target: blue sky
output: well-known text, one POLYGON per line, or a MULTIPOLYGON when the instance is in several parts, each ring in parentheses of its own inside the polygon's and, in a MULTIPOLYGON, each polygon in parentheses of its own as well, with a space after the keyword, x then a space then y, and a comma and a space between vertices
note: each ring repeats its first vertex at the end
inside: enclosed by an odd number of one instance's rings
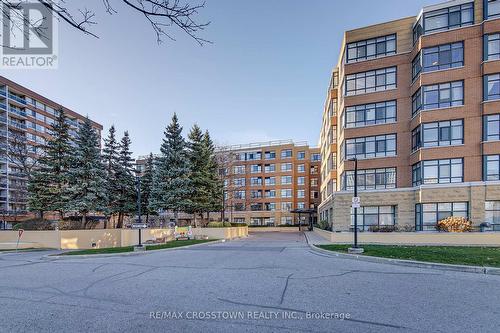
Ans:
POLYGON ((289 0, 206 0, 206 8, 200 12, 200 19, 213 22, 201 35, 215 44, 201 47, 180 31, 172 30, 177 40, 158 45, 152 30, 144 19, 123 6, 116 6, 118 13, 111 16, 105 13, 100 0, 89 0, 97 12, 96 20, 99 24, 91 29, 101 37, 97 39, 82 34, 61 23, 59 37, 59 68, 55 70, 1 70, 3 75, 103 124, 106 130, 113 123, 120 132, 129 130, 133 143, 134 156, 158 151, 165 126, 176 111, 186 132, 195 123, 208 130, 219 144, 232 144, 284 139, 307 140, 313 146, 317 145, 325 96, 331 70, 336 62, 343 33, 346 30, 417 14, 422 6, 439 2, 430 0, 313 0, 309 1, 289 0))

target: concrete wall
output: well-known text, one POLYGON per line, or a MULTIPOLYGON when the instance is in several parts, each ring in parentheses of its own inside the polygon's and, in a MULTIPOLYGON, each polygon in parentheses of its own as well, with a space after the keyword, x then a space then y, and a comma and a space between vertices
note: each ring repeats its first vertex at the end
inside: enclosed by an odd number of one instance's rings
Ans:
MULTIPOLYGON (((398 245, 444 245, 467 246, 500 246, 500 233, 496 232, 490 232, 456 233, 434 232, 394 232, 384 233, 360 232, 358 235, 358 242, 361 244, 375 244, 398 245)), ((314 231, 318 235, 335 244, 348 244, 353 242, 353 232, 331 232, 315 228, 314 231)))
MULTIPOLYGON (((249 228, 249 232, 296 232, 299 230, 297 225, 293 227, 253 227, 249 228)), ((305 226, 301 226, 301 230, 305 230, 309 227, 305 226)))
POLYGON ((193 235, 198 236, 208 236, 208 238, 217 239, 229 239, 227 240, 243 237, 248 237, 248 227, 229 227, 227 228, 193 228, 193 235))

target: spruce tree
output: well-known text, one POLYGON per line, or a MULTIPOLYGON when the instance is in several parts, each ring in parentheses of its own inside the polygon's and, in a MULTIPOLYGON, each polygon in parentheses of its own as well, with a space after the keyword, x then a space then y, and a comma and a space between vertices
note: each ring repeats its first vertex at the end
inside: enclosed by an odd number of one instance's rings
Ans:
POLYGON ((69 125, 63 109, 59 109, 56 120, 52 125, 51 132, 51 137, 42 148, 43 153, 39 160, 37 169, 34 172, 28 184, 29 199, 29 206, 31 210, 40 211, 42 216, 44 211, 58 211, 63 219, 69 197, 68 187, 69 183, 69 171, 72 161, 73 149, 69 132, 69 125))
POLYGON ((222 180, 219 174, 219 165, 218 165, 215 153, 215 146, 207 129, 204 134, 203 141, 204 149, 206 153, 207 167, 208 177, 209 191, 210 193, 209 198, 210 198, 206 212, 208 213, 221 210, 222 206, 224 185, 222 180))
POLYGON ((77 134, 74 161, 69 173, 70 177, 70 199, 68 207, 69 209, 77 212, 82 215, 82 228, 86 229, 87 221, 87 215, 91 212, 102 212, 106 210, 107 197, 106 193, 105 170, 100 153, 100 149, 99 138, 92 126, 90 119, 87 117, 84 123, 79 129, 77 134))
POLYGON ((108 136, 104 140, 103 156, 102 156, 106 173, 106 189, 108 201, 106 205, 107 207, 106 212, 107 218, 105 222, 105 228, 107 228, 108 219, 117 212, 117 204, 116 200, 118 191, 116 175, 119 164, 119 144, 116 139, 116 131, 113 124, 109 129, 108 136))
POLYGON ((150 222, 149 221, 149 217, 151 214, 155 214, 155 210, 153 210, 148 206, 151 195, 152 183, 153 185, 154 164, 155 160, 153 154, 151 153, 146 160, 145 165, 145 169, 143 174, 140 180, 141 181, 140 185, 141 195, 141 211, 146 214, 146 223, 150 222))
POLYGON ((182 128, 178 122, 179 121, 175 113, 171 122, 167 127, 164 133, 165 135, 160 149, 161 155, 157 159, 154 175, 150 201, 149 205, 151 209, 160 210, 170 210, 174 212, 176 222, 178 225, 178 212, 183 211, 188 211, 191 206, 190 196, 192 191, 192 185, 189 177, 190 169, 189 160, 187 155, 185 139, 182 136, 182 128))
POLYGON ((209 209, 211 197, 209 167, 209 155, 204 142, 204 136, 199 126, 195 124, 188 135, 189 142, 188 143, 188 155, 189 157, 191 170, 190 177, 193 189, 190 197, 191 205, 189 212, 193 214, 196 228, 197 226, 197 214, 201 214, 209 209))
POLYGON ((117 228, 122 228, 123 224, 124 216, 134 212, 136 208, 136 191, 134 170, 132 154, 130 150, 131 141, 128 133, 126 130, 120 142, 120 148, 118 161, 119 163, 116 174, 117 187, 118 191, 116 199, 118 216, 118 221, 117 228))

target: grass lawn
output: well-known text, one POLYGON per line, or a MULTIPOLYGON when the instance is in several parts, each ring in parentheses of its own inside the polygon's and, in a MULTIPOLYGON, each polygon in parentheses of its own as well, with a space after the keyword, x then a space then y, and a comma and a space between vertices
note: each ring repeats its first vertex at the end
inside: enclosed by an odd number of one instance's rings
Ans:
MULTIPOLYGON (((128 246, 126 247, 121 247, 107 248, 95 249, 79 250, 62 253, 60 255, 78 255, 101 254, 109 254, 131 252, 135 251, 133 246, 128 246)), ((177 240, 161 244, 153 245, 147 245, 146 248, 147 251, 158 250, 163 249, 180 247, 197 244, 200 244, 215 241, 213 240, 177 240)))
MULTIPOLYGON (((369 245, 362 245, 365 251, 364 255, 390 258, 397 259, 414 260, 418 261, 477 266, 500 267, 500 247, 482 247, 436 246, 403 246, 369 245)), ((318 245, 320 248, 331 251, 346 252, 351 245, 341 245, 333 244, 331 245, 318 245)))

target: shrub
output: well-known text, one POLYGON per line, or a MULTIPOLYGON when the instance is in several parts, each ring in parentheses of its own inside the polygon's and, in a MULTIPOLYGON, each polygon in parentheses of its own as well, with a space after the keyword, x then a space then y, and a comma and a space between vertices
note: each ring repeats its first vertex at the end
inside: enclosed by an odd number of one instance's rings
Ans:
POLYGON ((468 232, 472 231, 472 222, 463 217, 453 216, 448 217, 448 218, 441 220, 437 223, 437 230, 447 232, 468 232))
POLYGON ((329 224, 327 220, 320 220, 317 225, 319 226, 317 227, 323 230, 329 230, 330 228, 329 224))
POLYGON ((231 223, 231 226, 234 227, 244 227, 248 225, 245 223, 231 223))
POLYGON ((207 225, 208 228, 220 228, 224 227, 224 223, 222 222, 209 222, 207 225))
POLYGON ((56 225, 57 224, 52 221, 36 218, 34 219, 29 219, 16 224, 13 226, 13 230, 17 230, 21 229, 28 230, 54 230, 56 225))
POLYGON ((230 227, 233 225, 229 222, 223 222, 223 227, 230 227))

